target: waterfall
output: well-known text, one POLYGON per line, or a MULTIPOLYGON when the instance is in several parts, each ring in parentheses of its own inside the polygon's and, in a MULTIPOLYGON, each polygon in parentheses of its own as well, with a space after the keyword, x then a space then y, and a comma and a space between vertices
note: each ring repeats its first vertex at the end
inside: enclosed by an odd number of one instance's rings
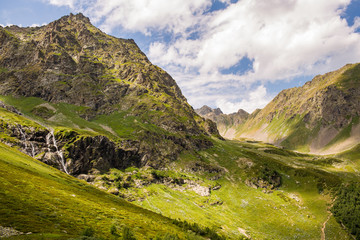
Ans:
POLYGON ((46 137, 46 142, 48 146, 48 150, 50 153, 50 141, 52 140, 54 146, 56 150, 56 152, 59 158, 59 162, 62 168, 66 174, 70 174, 69 173, 66 168, 65 163, 65 162, 62 150, 59 150, 54 134, 53 130, 51 130, 49 134, 46 137))
MULTIPOLYGON (((28 146, 26 138, 26 135, 22 129, 20 125, 18 125, 18 129, 22 137, 22 141, 24 142, 25 150, 25 152, 27 152, 28 146)), ((35 150, 34 146, 32 142, 30 142, 31 148, 31 156, 34 157, 35 157, 35 150)))
POLYGON ((26 136, 24 132, 22 131, 21 126, 18 126, 18 130, 20 131, 21 136, 22 136, 25 147, 25 153, 27 150, 27 145, 26 136))
POLYGON ((31 146, 32 156, 34 159, 35 155, 35 150, 34 146, 32 142, 30 142, 31 146))
POLYGON ((51 152, 50 145, 51 141, 50 143, 51 139, 52 136, 51 133, 50 133, 46 135, 46 143, 48 148, 48 152, 51 152))

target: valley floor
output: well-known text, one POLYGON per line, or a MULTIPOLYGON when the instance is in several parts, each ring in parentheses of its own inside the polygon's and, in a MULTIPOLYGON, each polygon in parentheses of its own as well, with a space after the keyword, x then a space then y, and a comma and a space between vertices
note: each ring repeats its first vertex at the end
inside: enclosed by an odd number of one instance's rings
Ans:
MULTIPOLYGON (((167 171, 161 172, 166 181, 120 190, 120 195, 124 196, 140 206, 171 218, 184 220, 211 227, 230 238, 247 237, 253 239, 351 239, 347 232, 336 220, 329 210, 334 200, 334 194, 333 189, 339 186, 343 182, 359 179, 357 172, 357 167, 348 160, 329 157, 302 154, 278 148, 268 144, 250 142, 226 141, 217 140, 214 148, 194 154, 183 154, 178 162, 172 164, 167 171), (281 184, 275 188, 270 181, 266 182, 274 170, 281 178, 281 184)), ((132 169, 133 173, 140 179, 145 175, 145 171, 141 169, 132 169)), ((115 172, 109 175, 109 179, 114 178, 115 172)))

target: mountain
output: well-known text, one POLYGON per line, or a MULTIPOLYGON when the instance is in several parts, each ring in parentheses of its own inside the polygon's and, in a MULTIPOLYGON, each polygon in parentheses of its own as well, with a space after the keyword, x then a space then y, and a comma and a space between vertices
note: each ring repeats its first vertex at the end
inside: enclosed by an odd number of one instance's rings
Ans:
MULTIPOLYGON (((112 167, 125 168, 129 166, 149 166, 158 167, 175 160, 183 150, 195 150, 205 149, 212 146, 210 135, 219 136, 214 124, 199 117, 187 102, 176 83, 169 74, 151 63, 132 40, 120 39, 105 34, 91 24, 88 18, 80 14, 63 17, 43 27, 29 28, 22 28, 15 26, 0 28, 0 94, 5 105, 12 105, 20 111, 25 113, 37 122, 35 126, 23 125, 10 125, 2 128, 19 140, 25 138, 28 143, 24 150, 45 162, 51 163, 59 169, 66 167, 68 172, 75 175, 97 170, 102 171, 112 167), (53 155, 46 151, 55 134, 60 149, 64 147, 65 166, 57 165, 53 155), (109 153, 107 157, 101 157, 105 152, 109 153), (90 152, 99 153, 95 156, 91 156, 90 152), (91 145, 86 150, 82 148, 86 145, 91 145)), ((16 141, 9 144, 22 145, 16 141)))
POLYGON ((199 109, 195 109, 195 112, 206 119, 209 119, 216 123, 219 131, 220 135, 226 138, 230 139, 234 138, 235 130, 236 127, 242 124, 248 119, 249 115, 249 113, 248 113, 242 109, 239 109, 238 112, 229 114, 224 114, 221 110, 220 108, 213 109, 205 105, 199 109))
MULTIPOLYGON (((16 234, 8 239, 224 239, 350 239, 360 236, 360 228, 358 224, 360 187, 358 149, 347 151, 335 156, 321 156, 296 152, 261 142, 222 139, 213 121, 199 116, 187 102, 173 79, 164 71, 151 63, 132 40, 120 39, 107 35, 91 25, 90 20, 81 14, 71 14, 42 27, 34 28, 7 27, 0 30, 0 237, 16 234)), ((249 115, 242 111, 230 115, 205 107, 201 111, 235 126, 242 121, 259 118, 263 109, 249 115)))
POLYGON ((353 147, 360 143, 360 127, 359 123, 360 105, 360 64, 349 64, 338 70, 322 75, 316 76, 313 80, 308 82, 303 86, 284 90, 279 93, 265 108, 250 115, 245 123, 237 126, 236 134, 236 138, 248 138, 276 144, 291 149, 306 152, 322 154, 327 154, 340 152, 353 147))

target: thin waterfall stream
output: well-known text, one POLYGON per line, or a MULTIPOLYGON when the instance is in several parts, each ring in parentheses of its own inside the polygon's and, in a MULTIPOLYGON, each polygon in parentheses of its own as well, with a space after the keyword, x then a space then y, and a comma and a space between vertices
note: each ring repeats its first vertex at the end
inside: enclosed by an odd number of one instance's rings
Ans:
POLYGON ((50 141, 52 140, 54 146, 56 150, 56 152, 60 159, 59 158, 60 165, 61 165, 63 169, 66 174, 70 174, 69 173, 67 170, 65 163, 65 161, 62 150, 59 150, 53 130, 50 130, 49 134, 46 136, 46 140, 48 147, 49 152, 50 150, 50 141))
POLYGON ((22 131, 21 127, 18 126, 18 130, 20 131, 21 136, 22 136, 25 147, 25 152, 27 149, 27 142, 25 133, 22 131))

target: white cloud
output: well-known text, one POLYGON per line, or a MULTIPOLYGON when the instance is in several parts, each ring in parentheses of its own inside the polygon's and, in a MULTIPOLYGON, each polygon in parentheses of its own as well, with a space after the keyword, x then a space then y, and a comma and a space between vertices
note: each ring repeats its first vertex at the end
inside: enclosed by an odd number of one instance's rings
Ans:
POLYGON ((353 26, 352 27, 354 31, 358 30, 360 27, 360 17, 355 17, 353 26))
MULTIPOLYGON (((251 83, 273 81, 292 78, 297 76, 317 74, 336 69, 347 63, 360 61, 360 35, 354 31, 359 27, 360 20, 356 20, 353 27, 348 26, 346 20, 339 17, 351 0, 321 0, 317 1, 303 0, 295 0, 281 1, 277 0, 267 1, 243 0, 229 6, 225 9, 204 17, 206 21, 202 22, 202 29, 206 29, 197 40, 189 40, 184 37, 170 43, 153 43, 150 47, 149 53, 150 59, 173 72, 178 72, 176 80, 186 83, 183 88, 190 101, 194 94, 188 90, 186 84, 206 92, 209 88, 206 83, 218 82, 224 86, 231 88, 239 94, 246 96, 244 90, 254 90, 251 83), (218 74, 221 69, 228 68, 234 65, 245 56, 253 60, 253 70, 245 75, 229 77, 223 74, 216 79, 209 76, 204 84, 203 79, 210 75, 218 74), (199 71, 200 75, 193 78, 194 83, 189 83, 188 79, 181 77, 181 73, 195 70, 199 71), (247 83, 248 88, 242 89, 235 85, 247 83)), ((224 94, 226 100, 221 106, 232 111, 241 106, 249 105, 251 109, 263 107, 264 103, 263 99, 257 102, 245 97, 245 101, 235 102, 224 94)), ((213 101, 217 101, 214 94, 213 101)))
POLYGON ((177 34, 186 32, 189 27, 193 27, 193 24, 201 21, 202 13, 211 6, 211 0, 170 0, 172 1, 164 0, 91 0, 87 1, 81 0, 46 0, 51 4, 59 6, 67 6, 77 11, 84 11, 94 22, 98 22, 102 21, 101 28, 107 32, 111 32, 112 29, 120 26, 126 30, 139 31, 146 34, 150 34, 151 30, 165 30, 177 34))
POLYGON ((259 85, 255 90, 250 92, 247 97, 239 102, 229 101, 229 100, 225 98, 221 98, 216 101, 216 106, 220 108, 221 108, 224 113, 231 113, 236 112, 240 109, 242 109, 250 113, 252 113, 255 109, 259 108, 263 108, 271 99, 270 95, 269 97, 266 89, 263 85, 259 85))
MULTIPOLYGON (((9 27, 14 26, 16 25, 11 23, 6 23, 6 25, 0 24, 0 26, 5 27, 9 27)), ((24 27, 22 25, 22 24, 19 24, 15 26, 24 27)))
POLYGON ((71 8, 74 8, 75 6, 75 4, 76 0, 46 0, 51 4, 57 6, 67 6, 71 8))
POLYGON ((181 38, 162 47, 162 56, 154 54, 155 42, 150 48, 150 58, 160 63, 167 62, 167 65, 179 65, 188 69, 197 68, 201 74, 218 71, 232 66, 245 56, 254 59, 254 72, 249 77, 254 80, 284 79, 308 72, 315 65, 329 64, 336 67, 342 64, 335 61, 338 56, 348 56, 349 60, 358 59, 360 54, 359 41, 359 34, 354 33, 354 29, 348 26, 346 20, 340 18, 340 12, 350 1, 327 0, 317 1, 296 0, 280 1, 276 0, 266 1, 243 0, 231 5, 224 10, 216 12, 210 16, 206 16, 207 22, 201 27, 206 29, 197 41, 181 38))
POLYGON ((68 6, 76 10, 83 9, 93 22, 99 23, 102 29, 108 32, 117 27, 150 35, 155 32, 165 32, 171 36, 171 41, 160 41, 152 42, 149 48, 148 57, 155 63, 165 68, 178 82, 190 103, 199 104, 200 97, 225 108, 235 110, 241 106, 249 106, 248 110, 263 106, 265 101, 270 100, 264 95, 258 95, 260 101, 255 101, 246 91, 260 94, 265 88, 253 87, 267 82, 293 78, 297 76, 319 74, 338 68, 347 63, 360 62, 360 34, 356 32, 360 25, 359 17, 351 27, 341 16, 352 0, 241 0, 235 3, 228 0, 219 0, 227 5, 225 9, 208 13, 212 0, 131 0, 68 0, 64 1, 48 0, 51 4, 68 6), (221 70, 229 68, 238 63, 244 56, 253 60, 253 69, 244 75, 222 74, 221 70), (242 101, 233 96, 244 96, 242 101), (194 32, 196 37, 190 38, 194 32), (218 99, 222 96, 222 103, 218 99))

